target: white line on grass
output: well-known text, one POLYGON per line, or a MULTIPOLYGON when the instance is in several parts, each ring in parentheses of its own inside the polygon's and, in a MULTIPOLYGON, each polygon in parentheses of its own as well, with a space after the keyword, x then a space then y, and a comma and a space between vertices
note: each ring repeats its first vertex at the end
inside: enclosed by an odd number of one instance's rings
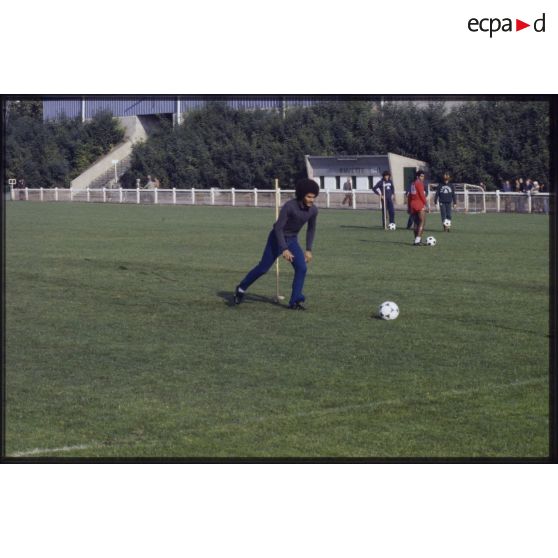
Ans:
MULTIPOLYGON (((455 389, 435 394, 427 399, 423 397, 411 398, 398 398, 386 400, 324 409, 320 409, 297 413, 268 415, 258 417, 242 421, 242 424, 278 419, 285 419, 323 414, 331 414, 359 409, 375 409, 381 407, 393 405, 403 405, 409 403, 419 403, 422 401, 428 401, 433 402, 447 397, 465 395, 471 395, 478 392, 493 390, 499 390, 511 387, 525 386, 539 383, 547 380, 546 376, 527 380, 520 380, 504 384, 493 384, 460 390, 455 389)), ((8 455, 8 457, 28 457, 42 454, 62 452, 99 447, 99 444, 88 444, 86 445, 65 446, 57 448, 36 448, 31 450, 13 453, 8 455)))
POLYGON ((260 422, 272 419, 285 419, 299 417, 309 417, 315 415, 340 413, 362 409, 367 409, 371 410, 388 406, 396 406, 414 403, 430 402, 433 403, 447 397, 466 395, 472 395, 476 393, 487 391, 496 391, 508 388, 536 384, 546 380, 546 377, 526 380, 520 380, 504 384, 493 384, 460 390, 456 389, 438 393, 432 393, 430 397, 420 397, 398 398, 344 406, 304 411, 298 413, 269 415, 262 416, 244 422, 260 422))
POLYGON ((71 451, 75 450, 86 449, 99 446, 96 444, 89 444, 85 445, 66 446, 55 448, 35 448, 31 450, 19 452, 15 452, 10 455, 9 453, 8 457, 28 457, 48 453, 53 453, 71 451))

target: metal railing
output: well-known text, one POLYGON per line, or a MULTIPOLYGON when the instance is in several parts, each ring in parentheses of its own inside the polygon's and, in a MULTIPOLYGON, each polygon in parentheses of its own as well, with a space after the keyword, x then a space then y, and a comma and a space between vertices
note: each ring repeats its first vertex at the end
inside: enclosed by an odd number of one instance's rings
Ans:
MULTIPOLYGON (((19 189, 10 188, 10 196, 12 200, 51 202, 80 202, 177 205, 204 205, 250 207, 275 207, 275 190, 253 189, 176 189, 143 189, 101 188, 93 189, 41 188, 35 189, 31 188, 19 189)), ((458 212, 473 213, 500 212, 525 213, 549 213, 549 193, 518 193, 490 192, 474 190, 466 186, 456 192, 458 212)), ((323 208, 376 209, 380 207, 379 196, 370 190, 353 190, 350 203, 343 205, 347 192, 339 190, 323 190, 316 200, 316 205, 323 208)), ((280 190, 281 204, 294 196, 294 190, 280 190)), ((434 192, 428 195, 428 206, 431 212, 437 212, 438 208, 434 203, 434 192)), ((395 204, 396 209, 407 209, 403 199, 395 204)))

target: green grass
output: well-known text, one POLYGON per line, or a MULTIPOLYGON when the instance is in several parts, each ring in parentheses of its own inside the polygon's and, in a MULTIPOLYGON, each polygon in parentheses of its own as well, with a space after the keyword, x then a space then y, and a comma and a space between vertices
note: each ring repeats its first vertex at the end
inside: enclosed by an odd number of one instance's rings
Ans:
MULTIPOLYGON (((271 302, 275 292, 275 274, 271 272, 251 287, 244 305, 229 307, 231 290, 260 257, 274 214, 272 209, 13 202, 7 205, 6 244, 6 452, 13 455, 40 449, 39 457, 229 457, 468 458, 472 457, 545 458, 548 454, 548 314, 549 310, 548 219, 539 215, 454 215, 452 233, 442 234, 439 215, 428 216, 427 233, 438 237, 437 247, 412 248, 412 233, 404 229, 407 215, 397 214, 398 231, 381 231, 378 212, 321 209, 314 249, 305 288, 308 312, 293 312, 271 302), (398 319, 389 323, 373 318, 380 301, 395 300, 402 310, 398 319), (86 446, 62 452, 55 448, 86 446)), ((287 296, 293 272, 284 261, 281 265, 281 288, 287 296)))

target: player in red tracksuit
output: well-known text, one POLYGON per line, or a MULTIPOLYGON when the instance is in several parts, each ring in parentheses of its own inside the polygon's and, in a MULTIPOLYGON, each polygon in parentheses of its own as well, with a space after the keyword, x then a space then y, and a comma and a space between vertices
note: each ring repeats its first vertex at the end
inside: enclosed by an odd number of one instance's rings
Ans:
POLYGON ((415 234, 414 246, 421 246, 421 237, 424 229, 426 216, 426 198, 424 184, 424 180, 425 176, 424 171, 416 171, 415 180, 411 185, 407 198, 408 204, 408 212, 412 217, 414 224, 414 236, 415 234))

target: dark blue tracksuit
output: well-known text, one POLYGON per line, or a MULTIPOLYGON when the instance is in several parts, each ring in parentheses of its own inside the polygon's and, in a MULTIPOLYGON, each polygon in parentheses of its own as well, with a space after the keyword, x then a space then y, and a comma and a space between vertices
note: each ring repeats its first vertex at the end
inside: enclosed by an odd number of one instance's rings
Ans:
POLYGON ((384 197, 381 204, 382 214, 382 225, 385 229, 384 202, 387 202, 387 208, 389 216, 389 223, 394 223, 394 205, 393 203, 394 187, 393 183, 391 179, 387 180, 387 181, 382 178, 381 180, 377 182, 373 189, 374 192, 379 195, 383 195, 384 197))
POLYGON ((305 223, 308 223, 306 238, 306 250, 311 252, 315 232, 318 209, 316 206, 306 207, 302 201, 292 199, 285 203, 281 209, 278 219, 268 237, 261 260, 246 276, 238 286, 245 292, 249 286, 268 271, 279 256, 287 249, 295 256, 292 265, 294 269, 294 277, 289 305, 304 301, 303 289, 307 268, 304 253, 297 240, 297 235, 305 223))
POLYGON ((446 219, 451 220, 452 214, 452 205, 456 205, 456 196, 454 184, 447 182, 443 182, 438 185, 436 190, 434 202, 435 204, 439 202, 442 223, 446 219))

